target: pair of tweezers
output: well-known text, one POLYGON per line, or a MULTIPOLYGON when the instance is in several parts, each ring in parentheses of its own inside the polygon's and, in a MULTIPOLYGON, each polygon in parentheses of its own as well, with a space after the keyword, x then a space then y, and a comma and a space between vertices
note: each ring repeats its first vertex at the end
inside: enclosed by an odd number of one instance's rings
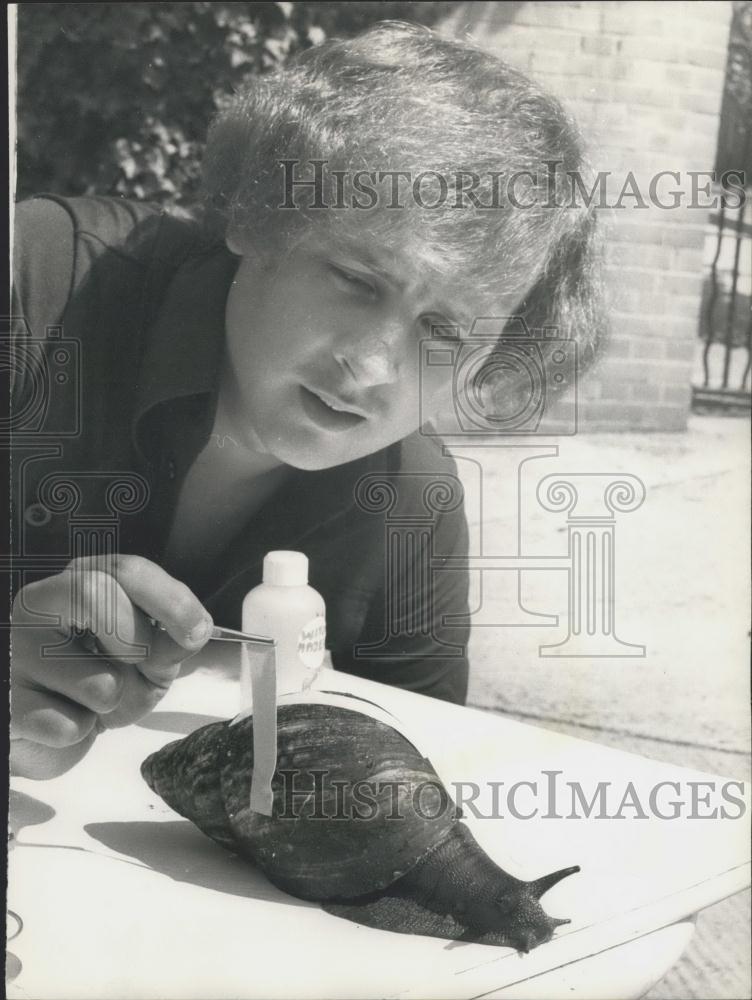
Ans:
POLYGON ((214 626, 210 638, 215 640, 253 644, 262 646, 275 647, 278 641, 271 637, 250 633, 246 633, 232 629, 214 626))
MULTIPOLYGON (((223 627, 214 626, 211 633, 210 640, 215 640, 258 645, 268 647, 276 647, 277 641, 271 637, 251 633, 247 633, 223 627)), ((163 631, 166 631, 163 625, 155 619, 149 618, 151 624, 163 631)))

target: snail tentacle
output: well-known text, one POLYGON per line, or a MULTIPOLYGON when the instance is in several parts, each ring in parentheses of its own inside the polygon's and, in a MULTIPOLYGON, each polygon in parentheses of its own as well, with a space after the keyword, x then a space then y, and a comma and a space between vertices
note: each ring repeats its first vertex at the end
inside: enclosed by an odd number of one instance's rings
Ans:
POLYGON ((580 868, 570 867, 525 883, 498 867, 477 843, 427 758, 394 728, 359 712, 331 704, 281 705, 278 711, 278 769, 273 779, 274 805, 271 818, 250 811, 250 788, 253 770, 252 716, 231 726, 226 722, 212 723, 151 755, 141 767, 144 780, 170 806, 222 846, 252 861, 277 887, 297 897, 321 903, 327 912, 379 929, 511 947, 525 952, 551 938, 556 928, 570 921, 547 916, 539 901, 543 893, 580 868), (421 808, 421 789, 431 788, 434 811, 421 808), (286 786, 285 774, 295 776, 295 788, 286 786))

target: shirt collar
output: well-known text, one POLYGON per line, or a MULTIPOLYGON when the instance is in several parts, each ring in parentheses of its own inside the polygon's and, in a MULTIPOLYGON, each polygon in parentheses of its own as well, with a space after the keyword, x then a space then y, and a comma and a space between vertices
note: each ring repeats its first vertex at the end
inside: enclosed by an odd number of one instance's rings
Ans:
POLYGON ((140 367, 133 421, 133 438, 138 444, 138 426, 147 412, 159 404, 189 396, 216 393, 225 334, 225 306, 228 293, 238 265, 238 258, 223 247, 215 247, 186 257, 173 276, 148 335, 148 342, 140 367))
POLYGON ((224 609, 236 619, 244 594, 261 579, 263 559, 266 552, 279 549, 306 551, 312 537, 317 536, 331 524, 362 505, 356 501, 356 488, 366 475, 378 473, 386 477, 394 471, 395 462, 400 462, 400 443, 343 465, 315 471, 295 470, 282 489, 273 495, 254 516, 252 522, 238 535, 222 560, 223 579, 217 588, 209 588, 202 594, 211 613, 225 614, 224 609))

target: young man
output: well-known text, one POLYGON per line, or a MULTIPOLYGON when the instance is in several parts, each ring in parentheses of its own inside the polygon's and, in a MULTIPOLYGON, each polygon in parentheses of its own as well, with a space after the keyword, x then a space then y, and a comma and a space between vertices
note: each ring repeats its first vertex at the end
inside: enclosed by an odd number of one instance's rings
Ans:
POLYGON ((19 336, 14 470, 17 564, 13 643, 12 762, 15 772, 40 778, 63 772, 83 757, 102 728, 127 724, 150 712, 178 672, 181 661, 204 646, 213 620, 237 627, 241 598, 260 578, 261 559, 270 549, 300 549, 310 557, 312 584, 326 600, 328 645, 336 668, 462 703, 467 689, 467 573, 442 567, 440 558, 467 554, 467 534, 455 466, 422 424, 452 401, 452 369, 424 381, 426 339, 454 348, 478 316, 522 316, 533 330, 552 325, 587 348, 594 342, 593 215, 572 197, 572 177, 583 169, 579 139, 560 107, 528 81, 482 51, 408 25, 382 24, 355 39, 312 48, 276 74, 260 78, 213 123, 205 158, 205 208, 189 217, 110 198, 36 198, 17 209, 17 310, 31 334, 19 336), (387 519, 399 519, 406 540, 396 553, 386 546, 387 519), (35 408, 36 372, 56 373, 43 406, 35 408))

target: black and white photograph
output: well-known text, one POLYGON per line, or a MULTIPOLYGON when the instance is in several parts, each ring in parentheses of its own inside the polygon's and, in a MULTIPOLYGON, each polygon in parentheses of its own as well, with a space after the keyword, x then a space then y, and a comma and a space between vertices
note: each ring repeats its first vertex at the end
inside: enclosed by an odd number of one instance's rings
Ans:
POLYGON ((5 995, 12 1000, 736 1000, 752 997, 750 950, 750 427, 752 376, 752 0, 469 0, 454 2, 280 2, 17 3, 8 5, 10 303, 0 347, 11 393, 1 439, 10 483, 3 634, 10 653, 5 995))

